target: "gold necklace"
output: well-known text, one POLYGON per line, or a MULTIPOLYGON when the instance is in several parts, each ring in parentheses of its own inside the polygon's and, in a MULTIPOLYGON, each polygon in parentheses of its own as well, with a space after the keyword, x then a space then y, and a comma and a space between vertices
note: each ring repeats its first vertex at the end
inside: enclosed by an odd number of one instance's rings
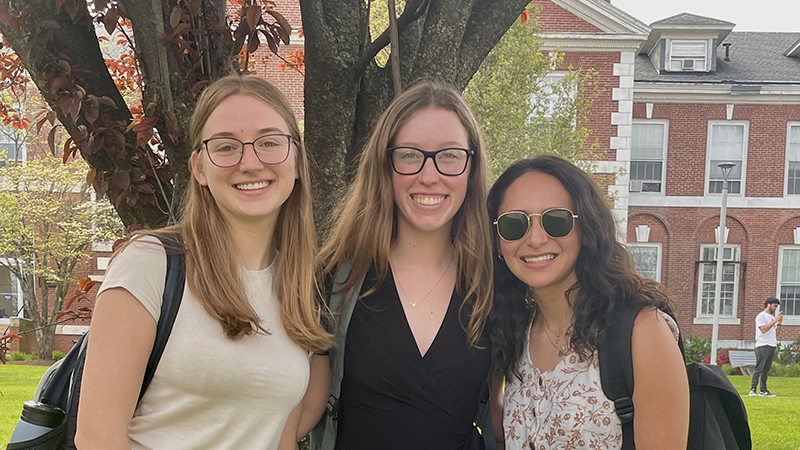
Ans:
MULTIPOLYGON (((566 345, 558 346, 561 334, 566 327, 562 328, 562 331, 556 334, 555 341, 551 338, 547 326, 543 323, 542 323, 546 336, 550 342, 558 351, 559 357, 563 357, 566 353, 566 345)), ((566 340, 566 334, 565 337, 566 340)))
MULTIPOLYGON (((440 277, 434 285, 421 300, 417 302, 409 301, 407 300, 408 304, 414 309, 427 299, 427 298, 435 289, 449 270, 453 262, 454 258, 454 253, 451 253, 451 259, 448 264, 446 268, 443 272, 440 277)), ((410 298, 404 289, 400 281, 399 277, 395 276, 394 278, 403 295, 406 299, 410 298)), ((390 264, 394 265, 391 260, 390 258, 390 264)))

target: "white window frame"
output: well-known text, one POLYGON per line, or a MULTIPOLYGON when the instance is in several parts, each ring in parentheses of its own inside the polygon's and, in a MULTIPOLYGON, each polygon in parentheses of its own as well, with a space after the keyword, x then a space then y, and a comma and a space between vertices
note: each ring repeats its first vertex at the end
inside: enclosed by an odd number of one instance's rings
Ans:
MULTIPOLYGON (((695 324, 709 324, 713 323, 713 315, 702 314, 703 290, 703 269, 705 264, 711 264, 716 268, 716 261, 705 263, 700 263, 698 267, 698 285, 696 301, 696 313, 694 321, 695 324)), ((732 316, 727 316, 719 315, 719 324, 732 324, 736 325, 740 324, 740 318, 737 317, 739 288, 740 280, 740 269, 739 264, 735 265, 733 287, 732 316)), ((741 261, 741 244, 724 244, 724 250, 733 249, 732 258, 724 261, 741 261)), ((715 254, 718 248, 718 244, 700 244, 700 260, 703 260, 703 254, 705 249, 711 249, 715 254)))
MULTIPOLYGON (((22 163, 27 160, 27 155, 26 146, 24 142, 16 151, 16 158, 14 161, 22 163)), ((6 135, 0 132, 0 144, 10 144, 16 146, 17 142, 10 138, 6 135)), ((4 164, 7 159, 7 155, 2 154, 2 149, 0 149, 0 164, 4 164)), ((0 127, 5 128, 5 127, 0 126, 0 127)), ((6 126, 9 128, 11 126, 6 126)))
POLYGON ((704 72, 709 70, 709 40, 705 39, 670 39, 668 46, 669 54, 666 63, 666 70, 672 72, 704 72), (704 55, 702 58, 698 57, 679 57, 673 56, 673 46, 676 44, 702 44, 704 49, 704 55), (680 68, 676 69, 672 67, 672 61, 683 61, 685 60, 690 60, 694 61, 694 67, 690 69, 686 69, 680 68), (698 68, 698 61, 703 61, 699 64, 698 68))
MULTIPOLYGON (((547 100, 543 117, 548 120, 552 119, 555 110, 553 93, 552 90, 551 85, 561 82, 569 75, 569 71, 558 70, 550 72, 540 79, 541 87, 539 91, 539 96, 543 99, 547 100)), ((528 98, 531 106, 537 102, 537 95, 531 93, 528 98)), ((569 93, 573 99, 578 95, 577 87, 575 91, 569 93)), ((528 119, 532 121, 535 116, 535 113, 528 119)))
MULTIPOLYGON (((669 120, 640 120, 638 119, 633 121, 633 126, 640 125, 662 125, 664 129, 663 140, 663 145, 661 163, 662 161, 661 180, 661 188, 659 192, 630 191, 632 180, 629 180, 629 191, 631 194, 638 195, 663 196, 665 195, 667 163, 667 157, 669 134, 669 120)), ((633 151, 633 143, 631 139, 631 156, 630 161, 632 164, 634 160, 633 151)))
MULTIPOLYGON (((783 266, 784 250, 800 250, 800 245, 780 245, 778 252, 778 266, 777 275, 776 292, 775 296, 780 299, 781 293, 781 288, 784 284, 796 286, 800 286, 800 283, 784 283, 782 280, 782 270, 783 266)), ((784 324, 789 325, 800 325, 800 314, 796 314, 794 315, 785 315, 784 320, 784 324)), ((782 307, 782 312, 785 312, 785 308, 782 307)))
POLYGON ((800 122, 795 121, 795 122, 787 122, 786 147, 785 176, 784 179, 784 196, 789 197, 800 196, 800 192, 794 194, 790 194, 788 190, 789 174, 789 166, 790 162, 800 162, 800 158, 798 161, 790 161, 789 157, 791 141, 791 134, 792 128, 796 128, 800 129, 800 122))
MULTIPOLYGON (((16 278, 17 290, 17 308, 21 311, 19 308, 22 307, 24 308, 24 294, 20 280, 16 276, 13 272, 10 274, 16 278)), ((0 318, 0 325, 9 325, 9 318, 16 315, 17 311, 7 311, 8 317, 4 318, 0 318)), ((9 261, 5 258, 0 258, 0 259, 5 265, 9 261)), ((4 266, 0 266, 1 267, 5 268, 4 266)))
POLYGON ((747 158, 749 138, 749 121, 745 120, 735 121, 713 120, 708 122, 707 134, 706 157, 706 167, 704 185, 704 196, 711 197, 721 196, 721 194, 709 192, 710 183, 711 165, 712 130, 715 125, 724 125, 743 126, 743 142, 741 168, 740 189, 739 193, 731 193, 729 189, 728 196, 744 197, 746 190, 746 180, 747 158))
POLYGON ((639 243, 628 243, 625 245, 629 248, 657 248, 656 276, 655 281, 661 282, 662 260, 662 243, 648 242, 643 242, 639 243))

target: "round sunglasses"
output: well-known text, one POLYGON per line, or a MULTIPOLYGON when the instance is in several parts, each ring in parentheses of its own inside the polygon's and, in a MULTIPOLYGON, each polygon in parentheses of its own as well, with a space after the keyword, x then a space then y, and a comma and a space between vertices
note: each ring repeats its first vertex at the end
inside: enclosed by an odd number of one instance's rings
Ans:
POLYGON ((523 211, 510 211, 500 215, 493 223, 500 238, 508 242, 517 241, 525 237, 531 227, 531 217, 535 216, 539 216, 540 225, 547 235, 553 238, 562 238, 568 236, 574 228, 575 220, 579 217, 567 208, 551 208, 539 213, 528 214, 523 211))

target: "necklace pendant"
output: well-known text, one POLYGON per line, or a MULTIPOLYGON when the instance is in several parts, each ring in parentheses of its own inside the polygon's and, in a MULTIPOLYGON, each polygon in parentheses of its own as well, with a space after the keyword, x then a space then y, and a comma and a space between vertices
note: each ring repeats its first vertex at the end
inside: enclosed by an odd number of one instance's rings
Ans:
POLYGON ((563 346, 558 349, 558 353, 559 357, 563 357, 566 353, 566 348, 567 347, 563 346))
POLYGON ((409 302, 409 303, 412 308, 416 308, 418 304, 415 302, 409 302))

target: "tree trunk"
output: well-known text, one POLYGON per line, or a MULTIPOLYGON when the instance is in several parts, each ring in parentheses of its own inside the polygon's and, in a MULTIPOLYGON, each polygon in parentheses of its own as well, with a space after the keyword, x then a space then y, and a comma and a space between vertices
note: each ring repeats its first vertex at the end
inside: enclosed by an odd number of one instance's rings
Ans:
POLYGON ((38 349, 38 358, 44 360, 49 360, 53 359, 52 355, 53 351, 53 347, 56 329, 56 324, 49 324, 42 327, 37 327, 35 331, 38 349))

